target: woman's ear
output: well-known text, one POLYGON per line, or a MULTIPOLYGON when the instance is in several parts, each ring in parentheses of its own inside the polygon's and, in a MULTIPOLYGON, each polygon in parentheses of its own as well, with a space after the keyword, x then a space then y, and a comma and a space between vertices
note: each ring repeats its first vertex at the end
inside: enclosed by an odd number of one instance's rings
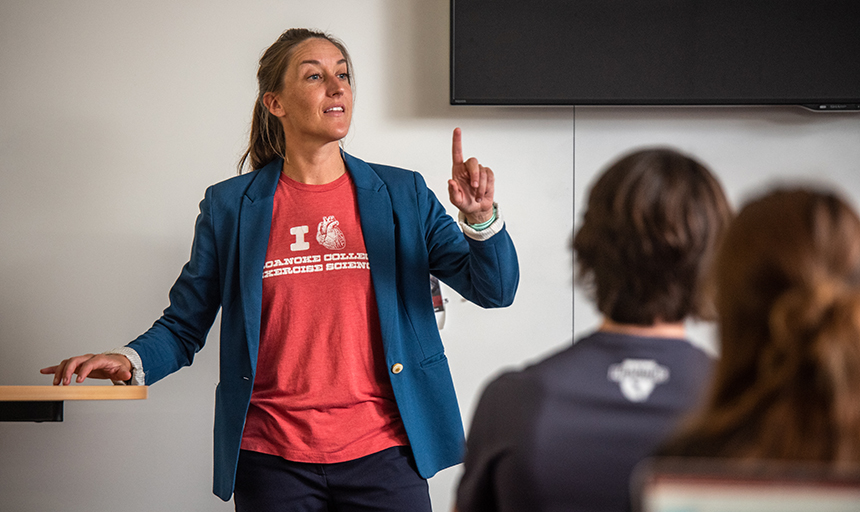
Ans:
POLYGON ((276 94, 272 92, 265 92, 262 99, 264 105, 270 113, 276 117, 284 117, 286 113, 278 98, 276 94))

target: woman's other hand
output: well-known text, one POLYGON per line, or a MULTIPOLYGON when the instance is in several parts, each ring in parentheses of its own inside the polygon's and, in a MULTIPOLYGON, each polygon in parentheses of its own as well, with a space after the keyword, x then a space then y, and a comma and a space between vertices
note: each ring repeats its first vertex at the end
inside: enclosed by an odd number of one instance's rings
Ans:
POLYGON ((86 354, 63 360, 60 364, 41 369, 40 374, 54 374, 53 385, 70 385, 73 375, 77 374, 76 382, 81 384, 86 378, 107 379, 118 381, 125 381, 132 378, 132 364, 125 356, 117 354, 86 354))
POLYGON ((454 129, 452 153, 453 158, 452 177, 448 182, 449 199, 464 215, 468 224, 478 224, 491 220, 493 213, 494 175, 491 169, 480 165, 477 159, 473 157, 465 161, 463 157, 460 127, 454 129))

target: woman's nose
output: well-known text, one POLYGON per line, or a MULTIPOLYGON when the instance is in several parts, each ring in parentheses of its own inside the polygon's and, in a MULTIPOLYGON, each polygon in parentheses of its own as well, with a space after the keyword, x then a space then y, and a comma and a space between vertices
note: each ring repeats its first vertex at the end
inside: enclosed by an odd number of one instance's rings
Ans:
POLYGON ((339 80, 335 79, 336 80, 330 80, 328 90, 329 95, 333 96, 342 95, 344 91, 344 86, 339 80))

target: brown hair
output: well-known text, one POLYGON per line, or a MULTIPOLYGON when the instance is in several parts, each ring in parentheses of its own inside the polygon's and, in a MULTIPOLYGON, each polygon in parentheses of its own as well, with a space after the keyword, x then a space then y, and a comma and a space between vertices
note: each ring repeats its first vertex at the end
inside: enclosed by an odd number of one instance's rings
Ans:
POLYGON ((582 224, 574 236, 573 245, 578 270, 576 279, 590 290, 601 313, 617 323, 651 325, 656 321, 677 322, 689 316, 707 317, 709 302, 703 290, 703 272, 731 215, 728 202, 719 183, 704 165, 692 158, 665 147, 637 151, 622 157, 605 171, 591 189, 582 224))
POLYGON ((285 31, 263 54, 260 60, 257 74, 258 94, 253 110, 249 145, 238 164, 238 171, 241 175, 247 161, 252 171, 261 168, 276 158, 285 158, 285 139, 282 126, 277 118, 270 113, 263 103, 263 95, 268 92, 279 92, 284 86, 283 79, 295 49, 301 43, 312 38, 319 38, 327 40, 337 47, 347 62, 347 70, 352 73, 352 61, 344 44, 332 36, 322 32, 301 28, 294 28, 285 31))
POLYGON ((797 188, 777 189, 747 204, 731 225, 716 258, 714 272, 722 352, 706 408, 668 448, 676 454, 724 456, 759 459, 805 460, 860 463, 860 273, 860 219, 844 200, 831 192, 797 188))

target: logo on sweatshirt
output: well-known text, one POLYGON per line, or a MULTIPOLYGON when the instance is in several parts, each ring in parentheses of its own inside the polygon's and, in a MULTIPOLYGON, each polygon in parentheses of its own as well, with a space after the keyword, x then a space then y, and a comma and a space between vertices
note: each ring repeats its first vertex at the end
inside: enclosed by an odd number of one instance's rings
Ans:
POLYGON ((643 402, 647 400, 656 386, 669 380, 670 373, 668 368, 658 364, 655 360, 633 359, 625 359, 622 363, 610 365, 607 376, 610 381, 618 383, 621 391, 625 398, 632 402, 643 402))

